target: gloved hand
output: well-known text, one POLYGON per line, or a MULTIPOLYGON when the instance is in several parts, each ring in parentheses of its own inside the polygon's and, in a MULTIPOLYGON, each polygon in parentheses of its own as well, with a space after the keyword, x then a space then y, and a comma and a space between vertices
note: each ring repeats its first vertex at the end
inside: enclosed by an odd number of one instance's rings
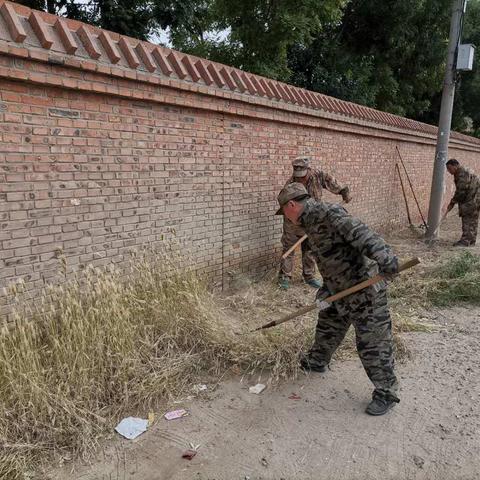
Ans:
POLYGON ((382 265, 380 269, 380 273, 384 278, 387 282, 390 282, 396 278, 396 277, 399 273, 399 264, 398 259, 395 255, 388 264, 382 265))
POLYGON ((398 275, 398 273, 390 273, 382 272, 381 274, 384 278, 387 283, 389 283, 395 279, 398 275))
POLYGON ((346 187, 339 193, 341 193, 343 201, 346 203, 348 203, 351 201, 351 197, 350 192, 348 187, 346 187))
POLYGON ((330 304, 331 303, 323 301, 331 295, 330 291, 327 289, 325 285, 323 286, 317 290, 315 300, 317 306, 320 310, 324 310, 330 306, 330 304))

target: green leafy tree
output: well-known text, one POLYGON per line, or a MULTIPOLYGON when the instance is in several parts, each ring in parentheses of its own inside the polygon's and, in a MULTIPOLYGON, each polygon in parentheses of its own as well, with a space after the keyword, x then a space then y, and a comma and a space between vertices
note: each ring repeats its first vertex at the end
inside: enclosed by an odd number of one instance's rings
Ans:
POLYGON ((450 9, 450 0, 351 0, 346 7, 340 22, 323 30, 309 48, 298 46, 290 50, 289 61, 293 71, 293 81, 308 88, 401 115, 417 117, 430 108, 433 95, 441 88, 445 50, 447 44, 450 9))
POLYGON ((155 12, 156 20, 161 28, 169 30, 171 43, 175 48, 184 52, 219 61, 229 61, 229 56, 225 54, 229 51, 229 46, 225 41, 225 35, 219 35, 222 29, 219 25, 218 17, 214 0, 186 0, 166 2, 157 0, 155 12))
POLYGON ((462 43, 471 43, 477 46, 476 58, 474 60, 473 72, 464 72, 459 74, 456 93, 456 97, 452 122, 454 128, 464 132, 470 134, 480 137, 480 49, 480 0, 470 0, 467 5, 467 8, 462 38, 462 43))
POLYGON ((347 51, 342 45, 336 28, 326 28, 315 40, 309 48, 301 45, 294 45, 289 52, 289 65, 293 73, 290 79, 292 83, 310 90, 317 91, 338 98, 370 106, 375 105, 378 86, 371 82, 375 68, 374 57, 370 55, 360 55, 347 51))
POLYGON ((171 37, 174 48, 201 55, 214 60, 221 61, 248 71, 274 78, 287 80, 291 75, 287 59, 288 48, 296 43, 308 45, 324 25, 339 18, 344 0, 205 0, 193 2, 188 14, 183 17, 183 24, 171 26, 171 37))
POLYGON ((150 1, 146 0, 96 0, 91 2, 89 11, 93 21, 90 23, 94 23, 100 27, 108 30, 145 40, 148 38, 154 26, 154 22, 152 12, 152 5, 150 1))
POLYGON ((69 0, 16 0, 15 4, 16 3, 22 4, 27 6, 33 9, 46 11, 53 14, 58 14, 61 9, 65 7, 69 0))

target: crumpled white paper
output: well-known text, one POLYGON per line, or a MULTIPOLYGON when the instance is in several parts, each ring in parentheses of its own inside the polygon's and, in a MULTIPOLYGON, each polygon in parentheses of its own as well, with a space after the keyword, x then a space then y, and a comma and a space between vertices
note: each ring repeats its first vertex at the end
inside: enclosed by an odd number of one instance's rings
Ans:
POLYGON ((128 439, 134 439, 146 431, 148 426, 148 420, 134 417, 128 417, 121 420, 119 424, 114 428, 119 434, 128 439))
POLYGON ((261 383, 258 384, 249 388, 249 392, 255 394, 259 394, 267 387, 263 384, 259 384, 261 383))

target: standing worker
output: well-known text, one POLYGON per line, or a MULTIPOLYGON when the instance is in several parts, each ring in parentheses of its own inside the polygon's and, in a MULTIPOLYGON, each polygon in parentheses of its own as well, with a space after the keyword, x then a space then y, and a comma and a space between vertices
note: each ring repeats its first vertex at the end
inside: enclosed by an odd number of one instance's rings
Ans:
MULTIPOLYGON (((341 186, 333 176, 324 172, 310 167, 310 157, 301 156, 296 158, 292 161, 293 173, 285 186, 295 182, 301 183, 306 189, 309 195, 316 200, 320 201, 322 197, 322 191, 324 188, 335 194, 341 195, 344 202, 346 203, 350 202, 351 198, 348 186, 341 186)), ((306 283, 314 288, 320 288, 321 282, 315 278, 315 260, 312 254, 308 240, 307 239, 301 243, 302 255, 302 264, 303 276, 306 283)), ((293 224, 288 218, 284 217, 282 240, 283 253, 287 252, 305 233, 301 226, 293 224)), ((292 252, 289 256, 281 260, 279 276, 279 286, 283 289, 288 290, 293 271, 295 252, 292 252)))
POLYGON ((480 178, 467 168, 462 166, 456 159, 450 159, 446 164, 447 171, 454 176, 454 180, 456 188, 455 193, 448 206, 445 215, 458 203, 459 215, 462 220, 462 236, 460 240, 454 243, 454 246, 474 246, 476 242, 480 208, 480 178))
MULTIPOLYGON (((359 220, 349 215, 343 207, 311 199, 303 184, 293 183, 286 186, 278 196, 279 209, 276 214, 282 214, 294 224, 302 227, 308 235, 312 252, 324 280, 324 285, 317 293, 317 301, 321 301, 330 296, 380 273, 388 280, 398 273, 398 260, 384 240, 359 220)), ((397 394, 397 382, 394 372, 392 325, 387 302, 386 282, 380 282, 337 301, 319 312, 314 343, 309 352, 301 361, 301 367, 307 371, 324 372, 337 348, 342 341, 350 325, 355 327, 357 351, 367 375, 375 387, 371 401, 365 411, 371 415, 383 415, 399 401, 397 394)))

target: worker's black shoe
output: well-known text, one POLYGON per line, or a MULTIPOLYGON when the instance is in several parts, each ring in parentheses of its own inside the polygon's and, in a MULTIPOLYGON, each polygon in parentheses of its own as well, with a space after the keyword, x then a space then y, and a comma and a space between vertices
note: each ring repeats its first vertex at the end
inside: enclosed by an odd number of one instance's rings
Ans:
POLYGON ((306 284, 313 288, 318 289, 322 287, 322 283, 320 280, 313 278, 312 279, 306 280, 305 281, 306 284))
POLYGON ((396 399, 394 400, 390 398, 386 398, 375 394, 372 400, 367 407, 365 411, 368 414, 374 416, 380 416, 385 414, 399 401, 396 399))
POLYGON ((322 373, 326 371, 326 366, 318 363, 314 360, 307 357, 305 357, 300 360, 300 368, 306 372, 317 372, 322 373))
POLYGON ((462 240, 461 240, 454 243, 453 246, 458 247, 466 247, 470 246, 470 243, 466 241, 462 240))

